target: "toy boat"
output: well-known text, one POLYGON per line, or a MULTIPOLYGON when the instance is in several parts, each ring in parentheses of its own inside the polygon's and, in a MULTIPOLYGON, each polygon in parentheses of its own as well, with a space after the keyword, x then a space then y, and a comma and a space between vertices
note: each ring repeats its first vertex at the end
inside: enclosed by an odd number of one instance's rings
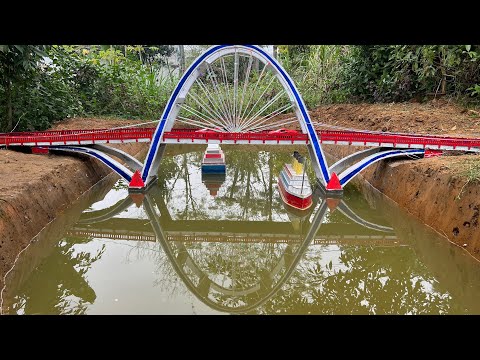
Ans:
POLYGON ((208 144, 203 158, 202 165, 202 173, 222 174, 226 172, 225 157, 223 152, 218 144, 208 144))
POLYGON ((312 190, 304 166, 305 158, 298 154, 298 152, 294 152, 294 158, 291 164, 285 164, 278 177, 278 186, 281 197, 285 203, 293 208, 300 210, 305 210, 311 207, 312 203, 312 190))

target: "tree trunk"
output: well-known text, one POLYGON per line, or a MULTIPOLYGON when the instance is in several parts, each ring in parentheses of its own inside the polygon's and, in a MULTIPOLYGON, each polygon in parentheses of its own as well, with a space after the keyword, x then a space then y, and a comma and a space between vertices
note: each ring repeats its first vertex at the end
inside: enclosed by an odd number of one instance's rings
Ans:
POLYGON ((182 75, 184 73, 185 69, 185 60, 184 45, 179 45, 179 63, 180 75, 182 75))
POLYGON ((444 95, 446 94, 446 72, 444 67, 442 65, 441 69, 442 77, 441 90, 441 94, 444 95))
POLYGON ((238 177, 239 169, 238 165, 236 168, 235 166, 235 171, 232 183, 231 190, 230 194, 229 199, 233 199, 233 196, 237 181, 238 177))
POLYGON ((8 132, 12 130, 13 126, 13 119, 12 98, 12 93, 11 84, 9 80, 7 80, 5 88, 6 104, 6 111, 7 109, 6 120, 4 130, 4 132, 8 132))
POLYGON ((258 73, 259 71, 259 59, 255 58, 254 59, 254 69, 255 73, 258 73))
POLYGON ((250 204, 250 194, 251 194, 250 190, 250 186, 251 170, 249 169, 247 173, 247 178, 246 191, 241 204, 244 205, 244 210, 242 216, 242 220, 247 220, 248 211, 249 209, 248 208, 250 204))

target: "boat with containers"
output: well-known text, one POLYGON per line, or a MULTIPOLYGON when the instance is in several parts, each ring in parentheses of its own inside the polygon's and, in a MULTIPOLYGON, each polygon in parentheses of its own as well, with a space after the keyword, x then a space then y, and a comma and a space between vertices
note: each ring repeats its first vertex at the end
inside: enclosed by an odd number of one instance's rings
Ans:
POLYGON ((313 193, 308 178, 305 165, 306 159, 296 151, 293 154, 293 159, 291 164, 285 164, 280 173, 278 179, 278 187, 282 200, 290 207, 300 210, 305 210, 310 208, 312 204, 312 195, 313 193))

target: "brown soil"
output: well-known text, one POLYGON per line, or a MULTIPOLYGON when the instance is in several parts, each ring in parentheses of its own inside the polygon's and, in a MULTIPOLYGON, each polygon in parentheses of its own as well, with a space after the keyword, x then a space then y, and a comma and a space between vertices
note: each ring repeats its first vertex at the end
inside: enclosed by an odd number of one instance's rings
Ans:
MULTIPOLYGON (((480 260, 480 226, 479 222, 480 200, 480 188, 478 183, 467 183, 467 179, 458 172, 466 160, 476 158, 478 155, 458 155, 406 161, 393 160, 381 162, 363 171, 361 176, 375 187, 408 211, 456 244, 463 247, 480 260)), ((480 119, 478 111, 465 109, 442 100, 424 104, 414 103, 388 104, 346 104, 322 106, 310 112, 313 121, 339 126, 366 130, 395 131, 430 134, 446 134, 458 136, 480 136, 480 119)), ((328 154, 336 159, 344 157, 363 148, 336 146, 323 146, 328 154)), ((362 181, 354 181, 359 187, 362 181)))
MULTIPOLYGON (((11 267, 17 255, 45 225, 66 209, 82 194, 110 172, 108 168, 96 161, 85 156, 61 155, 34 155, 8 150, 0 150, 0 287, 2 286, 4 275, 11 267)), ((133 121, 77 118, 68 120, 57 125, 55 129, 94 128, 108 128, 136 123, 133 121)), ((144 143, 131 143, 120 145, 123 150, 134 155, 139 155, 148 148, 144 143)))
POLYGON ((470 110, 442 99, 443 100, 433 100, 425 104, 415 103, 367 104, 344 104, 321 106, 310 112, 312 121, 349 128, 365 130, 364 129, 388 132, 402 132, 420 134, 436 134, 462 136, 475 136, 480 137, 480 111, 470 110))

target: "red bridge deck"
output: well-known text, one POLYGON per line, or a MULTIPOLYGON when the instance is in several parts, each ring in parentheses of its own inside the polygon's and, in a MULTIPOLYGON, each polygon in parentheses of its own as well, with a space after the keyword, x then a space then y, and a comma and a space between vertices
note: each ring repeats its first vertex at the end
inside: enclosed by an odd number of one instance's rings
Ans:
MULTIPOLYGON (((0 134, 0 146, 34 146, 65 145, 86 145, 111 143, 150 142, 156 128, 128 128, 126 129, 68 130, 24 132, 0 134)), ((362 146, 379 146, 401 148, 425 148, 447 150, 475 151, 480 153, 480 138, 468 138, 416 135, 390 134, 350 131, 318 130, 317 134, 321 143, 328 144, 362 146)), ((227 144, 269 144, 273 145, 308 144, 309 140, 306 134, 299 133, 295 134, 266 132, 232 133, 207 131, 205 132, 188 129, 175 129, 169 132, 165 132, 161 142, 175 144, 181 143, 198 144, 216 143, 227 144)))

